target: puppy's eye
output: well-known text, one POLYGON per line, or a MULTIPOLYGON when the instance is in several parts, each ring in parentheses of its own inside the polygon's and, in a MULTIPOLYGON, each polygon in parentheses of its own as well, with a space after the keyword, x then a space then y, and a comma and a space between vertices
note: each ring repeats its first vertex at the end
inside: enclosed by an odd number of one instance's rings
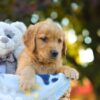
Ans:
POLYGON ((58 43, 61 43, 63 41, 60 39, 58 39, 58 43))
POLYGON ((39 38, 44 42, 47 42, 48 40, 48 38, 46 37, 41 37, 43 38, 39 38))

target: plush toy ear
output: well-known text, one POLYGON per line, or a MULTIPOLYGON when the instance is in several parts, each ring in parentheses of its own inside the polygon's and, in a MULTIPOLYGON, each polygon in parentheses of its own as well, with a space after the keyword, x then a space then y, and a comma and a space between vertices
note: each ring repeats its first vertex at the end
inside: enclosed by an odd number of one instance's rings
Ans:
POLYGON ((25 33, 23 38, 25 46, 30 50, 33 51, 35 50, 35 46, 36 42, 35 44, 35 38, 34 25, 30 25, 25 33))
POLYGON ((20 21, 16 21, 16 22, 11 23, 11 25, 16 27, 21 33, 24 33, 25 32, 27 28, 25 24, 24 23, 20 21))

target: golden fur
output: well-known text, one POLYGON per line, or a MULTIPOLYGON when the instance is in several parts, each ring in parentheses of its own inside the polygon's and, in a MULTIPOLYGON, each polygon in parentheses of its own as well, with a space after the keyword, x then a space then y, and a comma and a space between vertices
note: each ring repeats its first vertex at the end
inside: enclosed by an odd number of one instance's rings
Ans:
POLYGON ((65 55, 65 43, 64 34, 62 30, 51 20, 47 20, 38 23, 34 25, 30 25, 23 38, 25 46, 26 46, 24 50, 20 56, 19 60, 18 61, 17 73, 20 77, 20 84, 23 90, 29 90, 34 87, 35 79, 36 78, 33 78, 34 75, 39 73, 40 74, 49 74, 60 73, 60 72, 65 74, 66 76, 67 77, 75 79, 79 78, 78 73, 75 69, 68 67, 62 65, 62 56, 65 55), (56 58, 52 58, 51 55, 51 51, 54 50, 58 52, 58 56, 56 58))

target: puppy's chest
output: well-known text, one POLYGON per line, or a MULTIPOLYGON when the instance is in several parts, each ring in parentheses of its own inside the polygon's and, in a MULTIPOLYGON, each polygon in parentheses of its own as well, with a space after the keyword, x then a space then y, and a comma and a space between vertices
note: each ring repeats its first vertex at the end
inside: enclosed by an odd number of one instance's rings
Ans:
POLYGON ((56 67, 50 67, 38 66, 38 67, 34 69, 36 69, 36 73, 41 74, 54 74, 56 71, 56 67))

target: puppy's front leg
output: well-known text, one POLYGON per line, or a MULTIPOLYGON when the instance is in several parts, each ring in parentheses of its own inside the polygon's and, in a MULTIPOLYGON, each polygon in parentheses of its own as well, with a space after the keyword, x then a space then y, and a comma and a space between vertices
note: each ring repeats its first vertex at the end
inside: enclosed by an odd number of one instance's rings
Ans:
POLYGON ((28 89, 28 91, 32 89, 34 87, 35 83, 35 72, 33 68, 31 67, 33 66, 26 66, 25 69, 24 67, 22 71, 21 69, 21 72, 17 70, 17 75, 18 73, 20 80, 19 78, 20 82, 20 86, 23 91, 27 91, 28 89))
POLYGON ((79 78, 79 74, 77 70, 76 69, 65 66, 61 67, 60 66, 57 70, 58 73, 64 73, 66 77, 72 79, 77 80, 79 78))

